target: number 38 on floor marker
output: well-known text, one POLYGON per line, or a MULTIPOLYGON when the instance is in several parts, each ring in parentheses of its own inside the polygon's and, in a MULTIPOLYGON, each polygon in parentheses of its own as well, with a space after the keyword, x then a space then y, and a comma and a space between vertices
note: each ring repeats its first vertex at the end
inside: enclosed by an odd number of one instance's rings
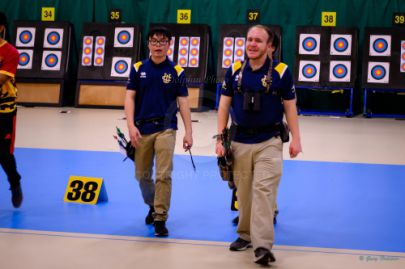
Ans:
POLYGON ((95 204, 99 202, 107 201, 108 199, 106 190, 105 185, 102 178, 96 178, 77 176, 70 176, 68 184, 66 190, 64 198, 64 202, 71 202, 87 204, 95 204))

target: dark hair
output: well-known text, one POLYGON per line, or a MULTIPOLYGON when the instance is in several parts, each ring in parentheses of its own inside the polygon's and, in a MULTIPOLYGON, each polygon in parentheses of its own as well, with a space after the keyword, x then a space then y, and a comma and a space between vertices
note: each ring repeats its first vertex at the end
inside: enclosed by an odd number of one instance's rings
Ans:
POLYGON ((273 33, 274 34, 273 37, 272 46, 274 47, 274 51, 275 53, 278 49, 280 43, 280 39, 277 34, 273 33))
POLYGON ((277 49, 276 44, 278 47, 278 38, 276 41, 277 44, 272 43, 274 42, 276 38, 274 37, 276 36, 272 30, 267 26, 259 24, 258 25, 254 25, 250 27, 249 28, 247 32, 248 34, 250 30, 254 28, 258 28, 262 29, 266 31, 268 35, 268 39, 267 43, 269 43, 271 42, 273 46, 277 49))
POLYGON ((151 28, 147 36, 148 39, 152 38, 154 35, 158 36, 162 36, 168 38, 169 42, 171 40, 172 36, 172 35, 169 30, 163 27, 161 27, 151 28))
POLYGON ((0 12, 0 26, 2 25, 6 27, 7 25, 7 19, 6 15, 2 12, 0 12))

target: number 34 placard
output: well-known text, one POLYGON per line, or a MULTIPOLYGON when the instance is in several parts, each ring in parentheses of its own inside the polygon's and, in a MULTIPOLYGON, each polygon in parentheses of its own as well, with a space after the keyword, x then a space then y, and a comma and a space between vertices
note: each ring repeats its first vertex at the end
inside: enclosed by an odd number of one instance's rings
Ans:
POLYGON ((64 198, 64 202, 71 202, 87 204, 95 204, 99 202, 108 201, 107 193, 106 190, 105 185, 102 178, 95 178, 79 176, 70 176, 68 184, 66 190, 64 198))

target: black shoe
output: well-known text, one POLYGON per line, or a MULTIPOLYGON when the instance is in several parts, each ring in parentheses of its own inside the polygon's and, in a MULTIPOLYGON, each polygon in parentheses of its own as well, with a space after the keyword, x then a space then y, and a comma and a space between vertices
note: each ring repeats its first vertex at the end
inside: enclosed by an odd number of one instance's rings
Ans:
POLYGON ((234 225, 238 225, 239 220, 239 216, 235 217, 232 221, 232 222, 234 225))
POLYGON ((252 245, 250 241, 247 241, 239 237, 239 238, 232 242, 229 249, 232 251, 240 251, 245 250, 252 247, 252 245))
POLYGON ((154 222, 155 232, 155 236, 162 237, 168 236, 168 229, 166 228, 165 221, 156 221, 154 222))
POLYGON ((23 195, 22 191, 21 186, 16 187, 10 188, 12 194, 12 198, 11 198, 14 208, 19 208, 21 206, 23 199, 23 195))
POLYGON ((154 207, 150 207, 149 211, 145 219, 145 223, 148 224, 146 225, 153 224, 154 220, 153 214, 155 211, 154 212, 154 207))
POLYGON ((270 261, 271 262, 275 262, 276 261, 275 257, 272 252, 265 248, 259 247, 254 251, 255 255, 255 263, 262 265, 268 265, 270 261))

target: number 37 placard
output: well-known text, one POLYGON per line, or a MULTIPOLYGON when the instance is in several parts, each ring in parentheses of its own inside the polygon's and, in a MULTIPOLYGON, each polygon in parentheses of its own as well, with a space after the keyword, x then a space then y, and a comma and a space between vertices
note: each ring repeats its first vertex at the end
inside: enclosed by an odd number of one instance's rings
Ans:
POLYGON ((105 185, 102 178, 95 178, 79 176, 70 176, 68 184, 66 190, 64 198, 64 202, 71 202, 87 204, 95 204, 99 202, 107 201, 108 199, 106 190, 105 185))

